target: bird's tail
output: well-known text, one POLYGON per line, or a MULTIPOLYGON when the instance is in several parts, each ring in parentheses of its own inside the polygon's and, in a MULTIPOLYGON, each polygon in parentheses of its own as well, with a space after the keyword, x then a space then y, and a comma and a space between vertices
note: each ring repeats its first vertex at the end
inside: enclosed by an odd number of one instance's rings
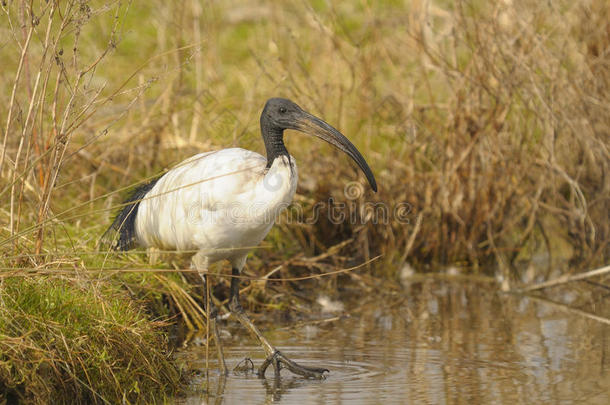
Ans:
POLYGON ((110 241, 113 250, 127 251, 135 247, 136 242, 135 221, 140 203, 147 193, 152 189, 160 178, 156 178, 151 181, 135 188, 131 193, 127 199, 123 201, 122 206, 111 225, 102 236, 102 241, 110 241))

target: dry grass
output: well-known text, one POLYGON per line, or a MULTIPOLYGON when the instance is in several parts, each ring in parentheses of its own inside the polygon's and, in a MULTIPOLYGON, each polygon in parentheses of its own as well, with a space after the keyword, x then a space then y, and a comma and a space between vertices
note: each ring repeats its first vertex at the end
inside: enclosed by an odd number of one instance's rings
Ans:
MULTIPOLYGON (((11 66, 3 71, 2 82, 16 85, 15 97, 5 91, 3 167, 3 249, 35 254, 89 252, 128 187, 153 176, 197 151, 236 145, 261 151, 257 117, 267 96, 287 95, 342 129, 365 152, 380 180, 380 194, 366 193, 354 202, 379 201, 389 210, 384 224, 373 224, 370 217, 327 227, 324 214, 316 223, 281 228, 302 249, 313 255, 351 236, 355 241, 349 248, 367 258, 383 252, 390 263, 455 264, 478 267, 498 263, 516 271, 515 263, 541 253, 569 260, 574 267, 587 267, 606 262, 608 249, 608 102, 607 10, 604 2, 553 5, 521 2, 494 5, 460 1, 454 8, 417 1, 408 8, 389 2, 374 6, 355 3, 334 7, 324 4, 283 6, 239 3, 202 7, 196 2, 151 7, 132 3, 75 3, 71 22, 61 36, 53 24, 49 41, 44 35, 50 4, 36 11, 39 32, 26 50, 30 25, 20 29, 21 5, 13 2, 6 10, 13 19, 2 51, 11 66), (20 61, 18 44, 26 51, 20 61)), ((297 202, 305 218, 316 202, 345 200, 344 186, 358 175, 351 164, 325 146, 290 133, 287 144, 304 169, 297 202)), ((34 255, 22 260, 39 265, 34 255)))
MULTIPOLYGON (((382 254, 385 261, 366 276, 352 277, 369 286, 381 279, 394 279, 405 262, 431 272, 453 264, 469 272, 500 274, 504 281, 527 276, 525 263, 534 265, 534 280, 543 280, 557 269, 568 272, 609 263, 609 204, 610 46, 609 6, 604 1, 553 2, 515 1, 493 2, 461 1, 450 5, 439 1, 322 3, 225 2, 221 3, 74 1, 60 3, 14 1, 2 6, 0 82, 6 90, 0 96, 0 248, 5 268, 61 273, 112 268, 150 268, 144 257, 97 254, 95 246, 127 188, 154 176, 196 152, 235 145, 262 152, 257 117, 268 96, 287 96, 337 127, 360 147, 376 174, 381 192, 374 195, 350 183, 359 175, 347 158, 318 142, 290 133, 286 144, 300 165, 301 182, 292 215, 308 219, 319 209, 318 221, 281 221, 248 264, 248 274, 262 274, 284 264, 272 277, 296 276, 347 267, 382 254), (337 225, 326 213, 343 202, 347 220, 337 225), (356 194, 346 195, 345 184, 356 187, 356 194)), ((188 285, 178 276, 154 275, 110 279, 127 283, 136 295, 157 298, 168 291, 178 306, 188 285)), ((272 299, 253 283, 247 297, 252 308, 272 299)), ((336 277, 326 279, 327 288, 336 288, 336 277)))

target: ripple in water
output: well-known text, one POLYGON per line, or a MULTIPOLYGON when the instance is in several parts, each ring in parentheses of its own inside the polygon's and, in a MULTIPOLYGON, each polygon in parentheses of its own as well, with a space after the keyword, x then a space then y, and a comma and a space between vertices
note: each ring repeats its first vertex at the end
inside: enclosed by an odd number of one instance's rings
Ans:
MULTIPOLYGON (((610 389, 609 368, 602 353, 610 352, 610 342, 602 324, 541 306, 545 303, 503 295, 468 284, 434 282, 430 287, 424 284, 407 289, 401 302, 386 306, 370 305, 349 317, 316 327, 307 327, 289 332, 275 331, 269 334, 270 340, 289 358, 306 366, 326 367, 331 371, 326 380, 304 380, 283 369, 280 381, 275 381, 272 368, 267 369, 267 379, 260 379, 255 375, 231 374, 226 379, 218 375, 213 347, 210 352, 211 371, 209 381, 203 375, 193 379, 189 396, 176 402, 191 404, 211 403, 238 404, 279 402, 283 404, 372 403, 413 403, 436 404, 467 403, 521 403, 525 399, 530 403, 547 403, 570 402, 576 398, 585 398, 590 404, 607 404, 610 389)), ((258 368, 263 360, 262 350, 245 335, 240 335, 233 345, 225 344, 225 356, 230 369, 249 356, 258 368)), ((193 368, 205 369, 204 348, 191 347, 182 353, 193 368)))

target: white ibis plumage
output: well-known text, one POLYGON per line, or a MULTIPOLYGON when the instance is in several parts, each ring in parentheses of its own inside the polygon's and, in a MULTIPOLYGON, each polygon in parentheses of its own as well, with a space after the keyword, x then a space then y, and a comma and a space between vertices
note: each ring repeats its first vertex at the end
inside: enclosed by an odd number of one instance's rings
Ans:
MULTIPOLYGON (((239 276, 245 264, 248 252, 262 241, 270 230, 278 213, 291 203, 297 186, 297 169, 294 158, 288 154, 283 140, 284 130, 291 129, 319 137, 349 155, 363 171, 373 190, 377 191, 376 181, 367 163, 353 144, 337 130, 322 120, 306 112, 293 102, 282 98, 271 98, 267 102, 259 119, 267 156, 239 148, 233 148, 198 154, 184 161, 157 179, 135 190, 115 219, 109 230, 119 231, 115 249, 127 250, 136 245, 179 251, 195 252, 191 258, 192 268, 204 272, 211 263, 226 259, 232 264, 232 276, 239 276)), ((327 369, 304 367, 290 360, 272 346, 244 313, 239 300, 239 278, 233 277, 231 281, 229 308, 234 316, 258 339, 268 357, 259 369, 259 375, 263 376, 268 366, 273 365, 277 377, 282 366, 303 377, 322 378, 327 369)), ((217 338, 215 318, 210 319, 217 338)), ((221 350, 219 351, 222 367, 226 370, 221 350)))

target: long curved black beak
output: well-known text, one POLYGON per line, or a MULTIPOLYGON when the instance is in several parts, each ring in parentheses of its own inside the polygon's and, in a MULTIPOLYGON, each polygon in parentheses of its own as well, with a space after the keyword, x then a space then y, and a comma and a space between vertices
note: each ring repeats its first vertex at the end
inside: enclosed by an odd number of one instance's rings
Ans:
POLYGON ((300 131, 320 138, 341 150, 352 158, 359 166, 365 175, 373 191, 377 193, 377 184, 374 176, 369 166, 361 154, 353 144, 342 134, 324 121, 302 110, 301 117, 296 121, 295 129, 300 131))

